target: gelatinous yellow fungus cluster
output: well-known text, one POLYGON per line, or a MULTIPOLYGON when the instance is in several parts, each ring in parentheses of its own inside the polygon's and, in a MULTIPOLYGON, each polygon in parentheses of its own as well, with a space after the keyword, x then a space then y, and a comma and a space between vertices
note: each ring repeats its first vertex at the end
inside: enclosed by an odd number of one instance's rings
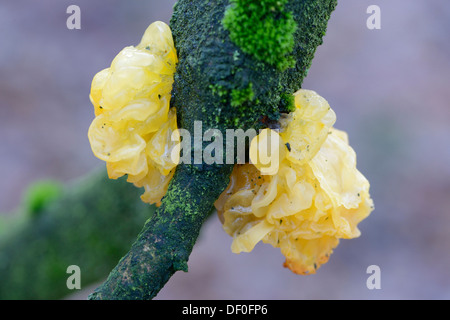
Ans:
POLYGON ((177 60, 177 56, 170 28, 164 22, 155 22, 148 27, 138 45, 125 47, 113 60, 110 67, 101 71, 94 76, 91 87, 90 98, 95 110, 95 117, 89 129, 88 135, 93 152, 98 157, 106 162, 109 177, 115 179, 128 174, 128 181, 133 183, 138 187, 144 187, 145 192, 142 196, 142 201, 150 203, 158 203, 165 194, 176 165, 170 155, 177 142, 171 140, 171 135, 177 128, 175 108, 170 108, 171 91, 177 60))
POLYGON ((346 133, 332 128, 336 118, 326 101, 314 92, 307 90, 300 90, 295 95, 296 110, 281 120, 280 133, 272 132, 273 141, 278 143, 267 144, 270 129, 265 129, 251 142, 250 157, 253 163, 235 166, 228 187, 215 203, 225 231, 233 237, 232 251, 236 253, 251 251, 259 241, 271 244, 275 247, 279 247, 286 258, 285 266, 299 274, 312 274, 322 264, 326 262, 341 238, 353 238, 361 235, 356 225, 369 215, 373 208, 373 203, 369 193, 369 183, 356 167, 356 154, 349 145, 346 133), (272 149, 272 154, 276 154, 275 165, 269 170, 262 164, 257 161, 257 153, 269 145, 272 149))
MULTIPOLYGON (((280 119, 278 132, 266 128, 250 143, 250 164, 235 165, 228 187, 215 202, 224 230, 233 237, 232 252, 250 252, 260 240, 278 247, 286 258, 285 266, 299 274, 312 274, 322 264, 326 262, 340 239, 354 238, 360 235, 357 225, 373 211, 373 203, 369 193, 369 181, 356 169, 356 154, 349 145, 346 133, 332 128, 337 117, 324 98, 309 90, 299 90, 295 95, 295 110, 280 119)), ((141 197, 144 202, 158 204, 165 194, 179 159, 179 135, 177 131, 176 110, 170 107, 171 92, 177 60, 177 56, 170 28, 162 22, 154 22, 146 30, 139 45, 126 47, 115 57, 110 67, 99 72, 93 79, 90 96, 96 116, 91 125, 88 134, 92 149, 95 155, 106 162, 109 177, 115 179, 124 175, 128 175, 128 181, 146 190, 141 197)))

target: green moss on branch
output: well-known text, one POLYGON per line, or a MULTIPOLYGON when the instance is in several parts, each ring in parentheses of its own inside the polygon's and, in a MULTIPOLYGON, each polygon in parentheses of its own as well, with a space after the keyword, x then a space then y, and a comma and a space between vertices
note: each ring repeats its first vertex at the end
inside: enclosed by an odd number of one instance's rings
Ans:
MULTIPOLYGON (((172 94, 171 105, 177 108, 178 127, 193 133, 196 121, 201 121, 203 133, 210 129, 220 129, 225 137, 226 129, 262 129, 270 121, 278 120, 280 113, 292 107, 291 101, 285 98, 299 89, 313 58, 317 46, 321 44, 330 15, 336 4, 336 0, 298 0, 282 1, 284 12, 291 12, 296 24, 292 54, 295 59, 295 67, 283 71, 247 53, 230 38, 230 33, 222 24, 229 0, 179 0, 176 5, 170 24, 179 58, 172 94)), ((211 212, 215 201, 228 184, 233 165, 203 165, 178 165, 168 191, 154 217, 148 221, 130 250, 121 260, 104 283, 91 295, 90 299, 151 299, 156 295, 173 273, 179 270, 186 271, 188 258, 205 217, 211 212)), ((203 152, 207 144, 193 147, 192 157, 198 152, 203 152)), ((268 28, 265 33, 274 32, 268 28)))
MULTIPOLYGON (((226 11, 230 8, 228 0, 204 1, 180 1, 176 5, 171 22, 171 26, 179 58, 172 97, 172 105, 177 107, 180 124, 188 125, 185 129, 191 131, 195 120, 202 120, 204 129, 217 128, 223 131, 228 128, 235 128, 236 123, 243 129, 253 128, 257 130, 265 127, 264 117, 277 121, 285 103, 282 99, 283 94, 289 95, 300 89, 312 61, 316 49, 322 42, 330 16, 336 5, 336 0, 293 0, 285 2, 284 7, 285 12, 291 12, 297 26, 294 35, 294 44, 291 51, 295 61, 295 67, 280 71, 274 66, 264 62, 247 53, 231 39, 231 34, 222 24, 226 11), (251 86, 254 99, 232 104, 234 92, 243 92, 251 86), (220 92, 211 88, 220 88, 220 92)), ((270 33, 271 29, 266 29, 264 33, 270 33)))
POLYGON ((285 6, 288 0, 231 0, 229 6, 224 15, 223 24, 226 30, 230 31, 230 38, 234 43, 240 47, 242 51, 253 56, 258 60, 262 61, 276 67, 282 71, 295 65, 295 60, 292 54, 295 42, 294 36, 297 26, 292 12, 286 10, 285 6))
POLYGON ((195 166, 180 165, 171 181, 169 190, 162 202, 155 215, 149 219, 128 253, 124 256, 105 282, 90 295, 89 299, 108 300, 122 299, 131 300, 143 300, 152 299, 176 271, 188 271, 187 262, 204 221, 213 209, 210 201, 203 201, 217 198, 228 183, 226 177, 230 174, 229 167, 210 166, 209 170, 199 173, 195 166))

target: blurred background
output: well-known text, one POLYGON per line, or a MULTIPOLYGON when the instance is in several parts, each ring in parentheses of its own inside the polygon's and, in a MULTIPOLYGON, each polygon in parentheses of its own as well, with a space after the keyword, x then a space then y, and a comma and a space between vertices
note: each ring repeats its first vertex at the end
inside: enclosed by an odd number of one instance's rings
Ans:
MULTIPOLYGON (((330 259, 315 275, 299 276, 282 267, 284 259, 279 250, 260 243, 251 253, 236 255, 230 251, 231 239, 222 229, 217 217, 208 220, 190 258, 188 273, 177 272, 158 295, 157 299, 450 299, 450 44, 448 36, 450 29, 450 2, 442 0, 370 0, 341 0, 331 18, 323 45, 319 48, 303 87, 314 90, 327 99, 337 115, 336 128, 349 132, 350 143, 358 155, 358 168, 370 181, 375 210, 360 226, 362 234, 358 239, 342 240, 330 259), (370 290, 366 287, 367 267, 374 264, 381 268, 381 290, 370 290), (366 26, 368 6, 373 4, 381 7, 381 30, 369 30, 366 26)), ((147 26, 155 20, 169 22, 175 0, 133 1, 73 1, 22 1, 3 1, 0 5, 0 209, 1 215, 12 215, 28 185, 41 179, 55 179, 65 183, 105 165, 92 155, 86 132, 95 114, 88 98, 92 76, 107 66, 124 46, 137 44, 147 26), (68 30, 66 8, 73 3, 81 8, 81 30, 68 30)), ((74 299, 85 299, 95 285, 68 297, 74 299)))

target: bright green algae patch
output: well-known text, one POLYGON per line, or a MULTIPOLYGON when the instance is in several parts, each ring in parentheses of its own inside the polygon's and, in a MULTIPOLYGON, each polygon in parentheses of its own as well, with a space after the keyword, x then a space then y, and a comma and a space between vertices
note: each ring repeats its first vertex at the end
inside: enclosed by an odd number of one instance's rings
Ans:
MULTIPOLYGON (((295 66, 281 71, 275 66, 258 59, 252 54, 245 53, 243 47, 238 45, 232 40, 231 32, 225 28, 225 21, 231 17, 229 12, 235 7, 234 0, 198 1, 180 1, 176 4, 170 24, 179 58, 172 94, 171 105, 177 107, 178 126, 193 132, 194 121, 202 121, 204 130, 211 128, 217 128, 225 134, 225 129, 236 128, 236 124, 244 130, 251 128, 258 130, 265 127, 264 119, 278 121, 281 112, 290 111, 292 105, 286 97, 300 89, 309 69, 317 47, 322 43, 322 38, 325 34, 328 20, 336 5, 336 0, 283 0, 279 6, 274 7, 275 11, 286 13, 276 18, 286 20, 287 13, 291 13, 296 26, 295 31, 288 36, 293 36, 293 46, 290 54, 295 60, 295 66)), ((265 34, 281 33, 274 24, 271 28, 263 30, 265 34)), ((263 6, 257 1, 251 1, 256 6, 263 6)), ((246 4, 249 0, 239 0, 239 3, 246 4)), ((266 51, 268 46, 265 42, 266 47, 259 51, 266 51)), ((267 20, 275 17, 268 15, 267 20)), ((237 21, 229 23, 238 25, 237 21)))
POLYGON ((47 181, 40 181, 33 184, 28 187, 25 193, 24 200, 24 204, 27 211, 32 215, 39 214, 45 206, 56 198, 60 195, 62 191, 62 186, 60 182, 54 181, 49 180, 47 181))
POLYGON ((225 13, 223 21, 224 28, 230 32, 230 37, 233 42, 240 47, 242 51, 253 56, 259 60, 275 66, 282 71, 295 65, 295 60, 292 54, 295 42, 294 34, 297 29, 297 25, 294 19, 292 12, 286 10, 285 6, 288 0, 231 0, 230 5, 225 13))
POLYGON ((232 100, 231 101, 231 106, 236 107, 240 106, 246 102, 250 102, 254 100, 254 97, 253 86, 251 82, 246 88, 242 89, 236 89, 232 90, 231 95, 232 100))

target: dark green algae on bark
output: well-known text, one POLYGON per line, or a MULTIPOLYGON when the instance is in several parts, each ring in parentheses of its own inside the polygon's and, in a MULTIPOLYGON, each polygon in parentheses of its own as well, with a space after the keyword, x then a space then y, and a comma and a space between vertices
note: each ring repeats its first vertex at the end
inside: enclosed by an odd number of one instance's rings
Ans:
MULTIPOLYGON (((253 54, 244 52, 230 37, 230 31, 224 27, 223 18, 232 5, 253 5, 256 11, 263 1, 234 1, 231 5, 228 0, 205 1, 180 0, 175 6, 170 24, 179 58, 179 62, 174 78, 171 105, 177 109, 178 127, 188 130, 193 135, 196 121, 201 121, 203 133, 209 129, 219 129, 225 137, 225 129, 261 129, 267 127, 267 123, 278 120, 281 113, 289 111, 292 107, 291 95, 300 88, 310 66, 316 49, 322 42, 330 16, 336 5, 336 0, 283 1, 283 11, 291 13, 295 21, 294 44, 291 55, 296 63, 294 67, 286 69, 259 59, 253 54)), ((91 294, 90 299, 152 299, 166 283, 173 273, 179 270, 187 271, 187 262, 204 221, 214 208, 213 204, 228 184, 233 164, 195 164, 181 163, 177 167, 167 193, 153 217, 148 220, 129 252, 124 256, 105 282, 91 294)), ((202 152, 208 143, 204 142, 200 147, 191 147, 192 163, 195 152, 202 152)), ((287 17, 280 14, 280 20, 287 17)))
MULTIPOLYGON (((295 59, 295 67, 282 71, 273 65, 257 59, 251 54, 244 53, 241 48, 232 41, 229 33, 222 22, 226 12, 232 7, 227 0, 215 1, 180 1, 176 4, 171 22, 171 27, 179 58, 172 96, 172 105, 177 107, 177 114, 180 126, 192 132, 194 120, 202 120, 204 128, 217 128, 221 130, 228 128, 257 129, 265 127, 264 116, 276 121, 284 110, 282 97, 293 93, 299 89, 312 61, 316 49, 322 42, 322 38, 325 34, 328 20, 336 5, 336 0, 287 1, 284 11, 291 12, 296 24, 292 54, 295 59), (233 106, 231 102, 233 91, 247 91, 249 87, 253 91, 252 98, 233 106)), ((241 1, 237 2, 254 3, 256 11, 263 1, 241 1)), ((259 47, 269 47, 274 45, 269 43, 259 47)), ((271 41, 265 38, 260 41, 271 41)))

